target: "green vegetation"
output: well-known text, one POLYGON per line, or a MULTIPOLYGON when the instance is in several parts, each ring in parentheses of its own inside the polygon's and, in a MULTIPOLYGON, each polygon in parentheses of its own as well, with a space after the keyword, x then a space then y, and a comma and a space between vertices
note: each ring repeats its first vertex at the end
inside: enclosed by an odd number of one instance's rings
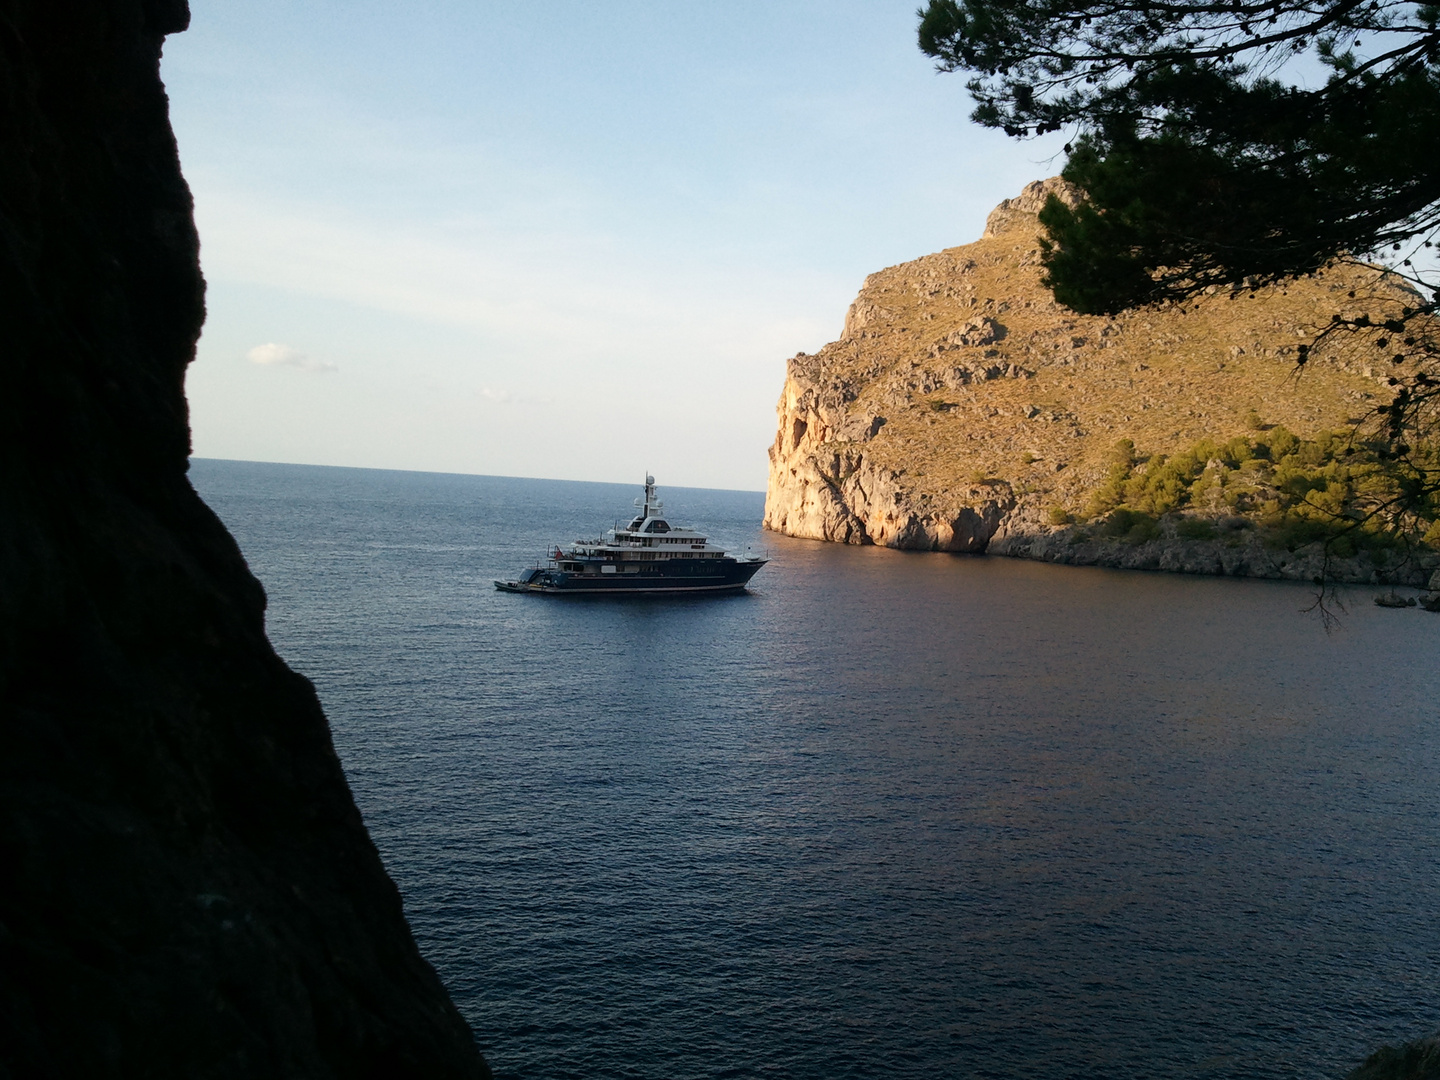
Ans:
POLYGON ((1213 540, 1217 535, 1217 529, 1211 521, 1201 518, 1185 518, 1177 524, 1177 535, 1184 539, 1200 541, 1213 540))
POLYGON ((1231 0, 1222 4, 1116 0, 932 0, 920 13, 919 45, 945 71, 967 71, 977 122, 1017 137, 1074 131, 1064 175, 1086 193, 1078 207, 1054 199, 1040 217, 1050 233, 1043 257, 1058 300, 1078 311, 1110 313, 1163 299, 1183 300, 1212 285, 1236 285, 1312 272, 1342 253, 1372 252, 1428 238, 1440 223, 1433 158, 1440 131, 1440 6, 1408 0, 1231 0), (1294 81, 1277 57, 1306 57, 1320 76, 1294 81))
POLYGON ((1143 512, 1120 507, 1111 510, 1104 520, 1100 531, 1103 536, 1119 539, 1132 544, 1138 544, 1160 538, 1160 528, 1157 518, 1143 512))
POLYGON ((1380 561, 1395 547, 1418 540, 1440 548, 1440 498, 1430 495, 1413 499, 1419 481, 1413 463, 1416 458, 1432 469, 1440 460, 1434 446, 1400 461, 1385 455, 1381 447, 1358 442, 1347 432, 1324 433, 1313 439, 1301 439, 1280 425, 1255 438, 1238 437, 1224 443, 1202 440, 1182 453, 1141 458, 1128 438, 1115 444, 1107 479, 1092 493, 1085 516, 1102 520, 1101 534, 1137 543, 1159 536, 1159 518, 1185 512, 1176 532, 1185 539, 1213 539, 1217 534, 1216 518, 1244 526, 1248 518, 1259 524, 1267 543, 1292 550, 1317 541, 1328 543, 1334 555, 1349 556, 1363 549, 1380 561))
POLYGON ((1048 512, 1048 521, 1053 526, 1063 526, 1071 523, 1075 520, 1073 516, 1064 506, 1052 506, 1048 512))

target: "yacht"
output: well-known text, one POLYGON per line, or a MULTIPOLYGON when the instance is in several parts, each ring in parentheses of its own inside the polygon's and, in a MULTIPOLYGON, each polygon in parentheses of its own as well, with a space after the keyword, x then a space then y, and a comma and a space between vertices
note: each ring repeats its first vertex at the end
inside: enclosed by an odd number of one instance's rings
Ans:
POLYGON ((663 516, 663 502, 656 497, 654 476, 646 475, 643 499, 634 500, 639 513, 623 528, 617 527, 595 540, 576 540, 568 550, 557 547, 548 553, 544 562, 522 573, 516 580, 493 582, 498 590, 521 593, 580 594, 732 593, 741 591, 767 560, 753 556, 734 557, 712 544, 700 531, 672 526, 663 516))

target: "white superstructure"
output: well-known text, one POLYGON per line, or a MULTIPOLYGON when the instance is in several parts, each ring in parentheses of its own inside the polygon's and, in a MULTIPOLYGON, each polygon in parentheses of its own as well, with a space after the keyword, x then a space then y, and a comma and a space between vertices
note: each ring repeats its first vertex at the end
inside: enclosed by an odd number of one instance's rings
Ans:
POLYGON ((725 556, 725 550, 709 543, 706 536, 692 529, 671 526, 662 515, 664 503, 657 497, 654 476, 646 474, 644 496, 633 501, 639 512, 625 527, 608 530, 600 539, 576 540, 569 551, 556 549, 554 555, 555 568, 574 573, 639 573, 642 564, 679 559, 719 559, 725 556))

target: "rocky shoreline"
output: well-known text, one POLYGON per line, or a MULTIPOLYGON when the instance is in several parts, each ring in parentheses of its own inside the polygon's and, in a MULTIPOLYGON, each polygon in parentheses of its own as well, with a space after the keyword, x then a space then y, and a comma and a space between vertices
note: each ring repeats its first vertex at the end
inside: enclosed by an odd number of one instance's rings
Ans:
MULTIPOLYGON (((1327 554, 1318 542, 1293 551, 1269 547, 1248 522, 1228 530, 1223 519, 1218 526, 1223 538, 1205 541, 1189 540, 1176 535, 1177 522, 1161 520, 1162 537, 1136 544, 1124 540, 1098 536, 1081 526, 1043 532, 1027 532, 1017 528, 996 536, 987 550, 989 554, 1079 566, 1296 581, 1426 588, 1440 571, 1440 558, 1431 552, 1389 565, 1377 565, 1365 555, 1342 558, 1327 554)), ((1432 585, 1440 590, 1440 580, 1432 585)))

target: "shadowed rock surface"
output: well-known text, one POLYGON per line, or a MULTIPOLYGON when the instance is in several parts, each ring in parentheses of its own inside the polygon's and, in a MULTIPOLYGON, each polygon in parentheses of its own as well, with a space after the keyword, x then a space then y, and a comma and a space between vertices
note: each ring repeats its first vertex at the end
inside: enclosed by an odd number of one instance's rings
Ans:
POLYGON ((1364 1063, 1347 1075, 1346 1080, 1440 1080, 1440 1036, 1432 1036, 1395 1047, 1385 1046, 1368 1057, 1364 1063))
POLYGON ((95 0, 60 6, 35 0, 0 0, 0 370, 0 636, 0 1076, 488 1076, 468 1029, 412 940, 400 903, 352 800, 313 687, 274 655, 263 630, 264 595, 225 529, 190 487, 184 375, 203 321, 203 288, 189 192, 182 178, 158 68, 163 37, 188 25, 184 0, 95 0))

